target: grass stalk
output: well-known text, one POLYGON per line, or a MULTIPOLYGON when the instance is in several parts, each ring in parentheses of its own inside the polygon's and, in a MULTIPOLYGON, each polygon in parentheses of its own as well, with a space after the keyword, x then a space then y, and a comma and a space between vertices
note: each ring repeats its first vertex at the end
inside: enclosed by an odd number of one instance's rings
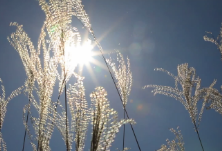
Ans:
POLYGON ((65 103, 66 117, 66 145, 67 151, 71 150, 69 148, 68 135, 68 121, 67 108, 67 95, 66 91, 67 87, 66 89, 66 83, 65 85, 65 89, 64 87, 65 91, 65 103))
MULTIPOLYGON (((125 147, 125 123, 123 126, 123 151, 125 147)), ((125 118, 125 111, 124 113, 124 120, 125 118)), ((125 109, 125 104, 124 107, 125 109)))

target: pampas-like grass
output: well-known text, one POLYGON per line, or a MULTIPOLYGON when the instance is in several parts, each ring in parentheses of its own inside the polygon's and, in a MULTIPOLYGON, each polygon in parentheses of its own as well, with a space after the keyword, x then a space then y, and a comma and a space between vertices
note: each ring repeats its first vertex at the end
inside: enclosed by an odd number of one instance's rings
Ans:
MULTIPOLYGON (((118 121, 117 112, 116 112, 109 108, 109 102, 105 99, 106 95, 104 94, 103 98, 95 98, 95 94, 102 92, 102 88, 97 88, 96 91, 91 94, 92 102, 92 107, 88 108, 87 102, 85 98, 85 89, 83 85, 83 80, 84 78, 74 72, 75 68, 78 64, 72 65, 69 50, 65 48, 69 45, 79 46, 81 39, 77 29, 71 25, 72 17, 75 16, 92 32, 88 17, 83 8, 81 1, 63 0, 40 0, 39 4, 45 13, 46 17, 40 33, 37 48, 35 48, 31 40, 23 29, 23 27, 17 23, 11 23, 11 25, 17 27, 16 32, 14 32, 8 40, 18 53, 24 66, 27 77, 25 84, 25 93, 27 94, 29 102, 24 108, 23 115, 23 122, 31 144, 34 150, 39 151, 47 151, 51 150, 49 145, 51 137, 55 127, 59 130, 65 142, 67 149, 67 151, 72 149, 72 142, 75 141, 75 150, 84 151, 87 127, 91 118, 93 127, 91 150, 107 150, 111 145, 120 126, 126 123, 133 123, 132 119, 118 121), (52 100, 53 90, 57 78, 59 81, 59 97, 71 76, 74 76, 78 81, 66 91, 71 117, 71 121, 69 123, 67 116, 67 109, 64 109, 60 101, 56 102, 52 100), (30 109, 32 105, 37 110, 39 117, 34 117, 30 109), (57 113, 57 105, 62 109, 61 113, 57 113), (62 71, 61 74, 57 71, 60 65, 62 71), (28 119, 30 119, 32 124, 31 126, 28 124, 28 119), (37 93, 38 98, 35 98, 33 92, 37 93), (33 135, 31 131, 31 127, 34 131, 33 135), (102 115, 107 117, 105 118, 101 118, 102 115), (43 55, 43 61, 40 56, 43 55), (102 106, 98 105, 102 103, 102 106)), ((132 76, 125 82, 120 79, 125 79, 125 78, 130 70, 129 65, 126 73, 118 79, 117 78, 123 99, 126 105, 128 95, 130 94, 132 76)), ((122 62, 119 67, 120 70, 126 70, 126 66, 123 64, 124 60, 120 58, 122 62)), ((121 53, 117 54, 121 57, 121 53)))
POLYGON ((180 130, 179 131, 179 127, 178 126, 177 130, 176 130, 172 128, 170 130, 175 136, 175 140, 174 138, 171 142, 168 138, 167 141, 166 139, 167 145, 164 144, 160 146, 162 147, 156 151, 185 151, 183 139, 183 137, 180 130))
MULTIPOLYGON (((0 96, 0 149, 7 150, 6 145, 2 137, 1 132, 6 112, 8 102, 23 91, 28 98, 29 103, 23 107, 23 123, 30 142, 34 151, 50 151, 50 141, 55 128, 59 130, 61 136, 65 143, 67 151, 75 150, 78 151, 84 151, 85 147, 86 134, 88 126, 91 122, 92 129, 91 138, 90 151, 109 151, 112 144, 121 126, 128 123, 132 126, 136 122, 132 119, 125 119, 126 108, 132 85, 132 73, 130 69, 130 61, 128 57, 126 61, 121 53, 117 51, 116 62, 114 58, 106 59, 103 54, 103 50, 96 38, 88 16, 82 4, 82 0, 39 0, 39 4, 44 12, 46 17, 40 32, 37 48, 34 46, 27 33, 23 30, 23 26, 15 22, 9 24, 16 27, 16 31, 12 33, 8 40, 18 53, 22 61, 27 78, 23 86, 12 92, 9 97, 5 100, 5 89, 2 84, 2 93, 0 96), (124 119, 120 120, 116 111, 111 108, 107 96, 107 91, 102 87, 98 87, 90 94, 91 102, 87 101, 85 96, 84 77, 76 73, 75 70, 78 65, 77 63, 73 64, 71 54, 73 50, 65 49, 70 45, 77 47, 81 45, 81 37, 77 28, 72 26, 72 17, 76 17, 86 28, 92 36, 94 43, 99 49, 114 81, 113 81, 119 94, 124 110, 124 119), (55 94, 59 97, 57 101, 52 100, 55 84, 58 79, 59 83, 59 91, 55 94), (77 81, 66 90, 66 84, 73 76, 77 81), (60 95, 64 92, 66 97, 65 108, 62 105, 60 95), (37 110, 38 116, 32 114, 31 107, 37 110), (57 112, 57 108, 61 108, 61 112, 57 112), (70 111, 68 115, 67 111, 68 107, 70 111), (31 126, 28 121, 31 120, 31 126), (70 114, 71 118, 67 118, 70 114)), ((143 88, 153 88, 153 94, 161 94, 172 97, 181 102, 189 114, 194 125, 203 150, 204 150, 198 130, 201 119, 205 108, 209 109, 213 109, 222 114, 222 94, 216 89, 212 87, 216 84, 216 79, 209 87, 203 88, 200 87, 201 79, 196 76, 196 70, 192 67, 188 68, 188 64, 182 64, 177 66, 178 75, 176 76, 161 68, 156 69, 159 71, 163 71, 175 79, 175 87, 155 85, 148 85, 143 88), (202 102, 202 106, 200 110, 196 107, 198 102, 202 102)), ((178 130, 170 129, 175 134, 176 139, 172 141, 167 140, 167 145, 162 145, 158 151, 174 151, 176 150, 185 151, 182 133, 178 130)), ((204 39, 216 44, 222 53, 221 38, 221 33, 216 39, 205 36, 204 39)), ((124 146, 124 139, 123 138, 123 151, 130 149, 124 146)))

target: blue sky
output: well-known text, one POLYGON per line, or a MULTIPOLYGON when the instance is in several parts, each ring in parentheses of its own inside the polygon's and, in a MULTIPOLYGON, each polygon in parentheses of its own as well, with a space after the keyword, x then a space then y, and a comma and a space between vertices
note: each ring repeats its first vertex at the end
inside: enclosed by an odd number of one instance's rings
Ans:
MULTIPOLYGON (((203 38, 205 31, 211 31, 216 36, 219 32, 220 25, 222 21, 222 2, 218 0, 187 1, 183 0, 114 0, 110 1, 98 0, 82 0, 86 11, 89 15, 92 26, 98 39, 101 39, 101 44, 106 52, 117 49, 130 59, 133 78, 133 85, 132 90, 127 108, 130 117, 134 119, 138 123, 134 126, 142 151, 152 151, 158 148, 165 143, 166 137, 170 139, 174 138, 173 134, 169 132, 169 128, 175 128, 179 126, 184 137, 185 147, 186 151, 200 151, 201 148, 188 113, 180 102, 168 97, 159 95, 155 96, 151 93, 151 89, 142 89, 143 85, 152 84, 167 85, 171 86, 175 85, 173 79, 164 73, 152 70, 158 67, 164 68, 177 76, 177 64, 188 63, 190 67, 195 67, 197 74, 202 80, 202 87, 208 87, 216 78, 218 83, 214 86, 219 89, 222 82, 222 64, 219 51, 214 44, 204 41, 203 38)), ((24 29, 28 34, 36 46, 40 30, 45 18, 44 14, 36 0, 1 0, 0 6, 0 76, 4 83, 7 96, 12 91, 23 84, 26 78, 22 64, 18 54, 12 47, 7 40, 7 36, 14 32, 16 28, 8 26, 10 22, 17 22, 24 25, 24 29)), ((24 127, 22 121, 22 110, 24 106, 28 101, 24 95, 20 95, 11 101, 8 105, 6 116, 2 129, 3 137, 6 142, 9 151, 21 150, 24 132, 24 127)), ((222 151, 222 146, 221 142, 222 138, 222 119, 221 115, 213 110, 204 112, 200 127, 200 135, 202 139, 203 145, 206 151, 222 151)), ((84 85, 85 85, 87 98, 89 101, 89 94, 94 90, 95 86, 103 86, 108 92, 108 99, 110 100, 111 106, 119 112, 119 116, 123 117, 122 106, 107 70, 97 65, 91 64, 97 82, 93 81, 89 73, 85 68, 83 73, 86 79, 84 85)), ((65 145, 56 129, 51 142, 51 150, 65 150, 65 145)), ((126 146, 129 147, 134 151, 138 150, 129 125, 127 125, 126 134, 126 146)), ((111 151, 122 147, 122 128, 114 141, 111 151)), ((86 144, 86 150, 88 149, 91 136, 89 129, 86 144)), ((28 140, 27 141, 25 150, 32 150, 28 140)), ((81 27, 79 22, 73 22, 73 26, 81 27)), ((101 62, 101 57, 95 57, 101 62)), ((71 80, 69 84, 73 84, 74 80, 71 80)), ((94 51, 99 51, 95 47, 94 51)))

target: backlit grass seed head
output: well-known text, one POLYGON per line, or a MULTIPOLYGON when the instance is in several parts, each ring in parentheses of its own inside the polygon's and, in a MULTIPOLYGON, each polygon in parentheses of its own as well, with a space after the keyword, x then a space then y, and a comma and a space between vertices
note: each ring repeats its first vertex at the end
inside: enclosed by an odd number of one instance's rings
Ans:
POLYGON ((31 101, 34 106, 37 110, 39 114, 39 118, 33 118, 33 122, 34 121, 38 123, 38 128, 34 127, 38 142, 40 140, 40 147, 48 151, 49 145, 48 147, 49 143, 44 143, 46 138, 50 138, 48 133, 52 131, 51 126, 46 131, 48 124, 47 125, 49 119, 51 98, 57 75, 58 58, 54 55, 55 56, 50 56, 50 52, 52 51, 52 47, 47 44, 46 35, 44 28, 44 24, 41 30, 38 42, 38 47, 39 48, 35 49, 30 39, 21 26, 16 23, 10 24, 17 27, 16 33, 12 33, 11 38, 8 38, 12 46, 16 49, 19 54, 25 68, 26 73, 27 77, 27 80, 25 84, 26 88, 26 92, 28 92, 29 98, 32 97, 31 101), (33 88, 36 90, 39 100, 38 102, 33 98, 32 93, 33 88), (41 61, 40 55, 43 54, 43 58, 41 61))
POLYGON ((165 144, 161 146, 161 148, 156 151, 183 151, 185 150, 184 146, 183 137, 180 130, 179 131, 177 127, 177 130, 176 130, 172 128, 169 130, 174 134, 176 138, 175 139, 171 141, 169 139, 165 140, 167 141, 167 145, 165 145, 165 144))
POLYGON ((103 87, 97 87, 94 92, 93 91, 90 95, 92 103, 91 108, 91 114, 92 116, 91 121, 93 128, 91 144, 91 151, 100 151, 107 150, 111 147, 111 143, 114 141, 115 135, 119 132, 119 128, 124 124, 129 123, 135 124, 134 120, 130 119, 118 120, 118 115, 116 111, 110 108, 109 102, 107 98, 107 93, 103 87))
POLYGON ((215 79, 214 84, 213 82, 207 90, 205 99, 206 109, 213 109, 217 112, 222 115, 222 95, 220 91, 215 88, 213 88, 213 87, 216 82, 216 81, 215 79))
POLYGON ((23 88, 23 86, 18 88, 19 89, 14 90, 9 96, 7 99, 6 97, 4 84, 3 86, 2 81, 0 77, 1 88, 0 101, 0 131, 2 128, 5 116, 7 109, 7 105, 11 99, 12 99, 21 93, 21 92, 23 88))
POLYGON ((117 62, 115 62, 112 58, 108 59, 107 60, 108 63, 112 70, 114 74, 114 76, 117 82, 117 86, 119 90, 121 97, 123 101, 123 104, 126 105, 128 100, 128 96, 130 95, 132 84, 132 73, 130 69, 130 61, 128 57, 126 63, 125 61, 122 54, 118 51, 116 51, 117 55, 117 62))
POLYGON ((78 75, 76 75, 77 81, 74 85, 69 88, 67 93, 71 115, 71 121, 72 125, 71 130, 74 134, 74 139, 75 143, 76 151, 83 151, 85 146, 85 143, 87 128, 89 121, 89 111, 87 102, 85 96, 85 89, 83 85, 83 80, 84 78, 78 75))
POLYGON ((206 35, 202 38, 206 41, 208 41, 215 44, 219 50, 221 54, 221 60, 222 58, 222 25, 221 23, 220 31, 217 37, 215 38, 212 34, 212 32, 205 32, 210 35, 210 37, 206 35))
MULTIPOLYGON (((66 112, 64 108, 62 106, 60 102, 59 105, 60 106, 62 110, 61 113, 58 113, 57 111, 55 121, 55 125, 59 131, 61 135, 63 140, 64 140, 65 145, 67 145, 67 141, 69 146, 67 148, 71 149, 70 150, 72 149, 73 135, 74 135, 72 129, 71 130, 69 126, 68 126, 67 129, 66 128, 66 112), (68 138, 67 136, 68 133, 68 138)), ((68 124, 69 125, 70 125, 70 121, 68 118, 68 124)))
MULTIPOLYGON (((5 115, 7 111, 7 105, 9 102, 9 101, 15 97, 20 94, 23 88, 23 86, 18 88, 19 89, 14 90, 9 96, 7 99, 6 97, 4 84, 3 86, 2 81, 0 77, 1 88, 0 101, 0 131, 1 131, 2 130, 3 124, 5 117, 5 115)), ((4 151, 6 151, 7 150, 6 145, 6 144, 3 139, 2 134, 1 132, 0 132, 0 149, 0 151, 2 146, 3 150, 4 151)))
POLYGON ((211 98, 207 98, 206 96, 210 89, 215 83, 217 81, 215 81, 211 84, 210 88, 200 88, 201 79, 198 77, 196 77, 196 72, 194 68, 193 67, 189 68, 187 63, 179 65, 178 64, 177 70, 178 72, 178 76, 175 76, 166 70, 159 68, 155 69, 158 71, 162 71, 165 72, 169 75, 174 78, 175 82, 175 87, 156 85, 147 85, 142 88, 154 88, 153 92, 151 93, 157 94, 161 94, 172 97, 181 102, 189 113, 193 123, 199 121, 200 123, 203 112, 204 106, 205 108, 206 102, 211 98), (201 109, 198 116, 198 111, 197 104, 199 100, 203 100, 202 108, 201 109))

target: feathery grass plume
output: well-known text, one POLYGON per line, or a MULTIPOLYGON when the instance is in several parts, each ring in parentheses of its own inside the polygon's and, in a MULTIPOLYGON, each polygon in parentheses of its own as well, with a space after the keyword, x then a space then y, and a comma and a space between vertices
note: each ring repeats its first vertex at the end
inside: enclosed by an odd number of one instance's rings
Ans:
POLYGON ((127 63, 125 63, 123 56, 119 51, 116 51, 117 55, 117 62, 116 64, 112 58, 108 59, 107 60, 107 61, 113 72, 116 80, 117 80, 117 86, 119 90, 121 97, 123 101, 124 106, 126 106, 128 98, 128 97, 130 94, 131 89, 132 85, 132 73, 130 69, 130 61, 128 57, 127 58, 127 63))
MULTIPOLYGON (((132 72, 130 70, 130 61, 128 57, 127 58, 127 65, 125 62, 122 54, 118 51, 116 51, 117 55, 117 63, 114 62, 110 56, 110 59, 107 59, 107 62, 111 68, 114 74, 116 80, 117 80, 116 84, 123 102, 123 103, 124 111, 127 103, 128 97, 130 94, 131 89, 132 85, 132 72)), ((125 126, 124 124, 123 137, 123 151, 125 147, 125 126)), ((125 111, 124 112, 124 120, 125 118, 125 111)))
POLYGON ((83 81, 84 77, 82 77, 76 74, 77 81, 78 82, 73 85, 75 86, 70 86, 67 93, 70 111, 71 113, 71 129, 75 134, 75 139, 74 137, 76 151, 83 151, 84 149, 86 136, 87 128, 89 121, 90 118, 89 115, 88 105, 85 96, 85 89, 83 85, 83 81))
MULTIPOLYGON (((78 76, 80 75, 75 74, 76 79, 77 77, 77 81, 72 87, 70 84, 70 87, 67 92, 67 96, 69 105, 69 107, 71 114, 71 127, 68 128, 68 139, 69 149, 73 148, 72 147, 72 142, 75 141, 75 150, 78 151, 83 151, 85 146, 86 133, 88 124, 89 122, 89 114, 87 102, 85 96, 85 89, 83 85, 83 81, 84 77, 78 76)), ((56 123, 55 123, 57 128, 58 128, 62 136, 64 141, 66 142, 66 121, 65 123, 66 118, 66 114, 64 108, 61 114, 57 113, 56 123)))
MULTIPOLYGON (((55 29, 57 31, 62 29, 66 26, 70 24, 72 21, 72 16, 76 16, 89 31, 91 33, 92 31, 91 26, 88 15, 87 14, 84 9, 84 7, 81 0, 39 0, 39 4, 46 15, 46 20, 48 20, 47 28, 49 32, 53 34, 55 29)), ((56 38, 56 35, 54 35, 54 38, 56 38)))
POLYGON ((4 151, 6 151, 7 150, 6 145, 6 144, 3 139, 1 131, 2 129, 5 116, 5 115, 7 111, 7 105, 11 99, 12 99, 21 93, 21 91, 23 88, 23 86, 18 88, 19 89, 14 90, 9 96, 8 98, 5 98, 5 88, 3 84, 2 85, 2 81, 0 77, 1 89, 2 93, 0 95, 0 149, 1 151, 1 147, 2 147, 4 151))
MULTIPOLYGON (((38 151, 38 150, 42 151, 44 150, 49 151, 51 150, 49 145, 52 134, 54 129, 55 117, 55 108, 54 110, 55 103, 52 103, 48 108, 48 117, 46 122, 45 123, 43 132, 40 134, 42 134, 39 138, 39 132, 40 118, 33 117, 30 108, 30 104, 27 104, 23 109, 23 123, 25 126, 30 142, 32 147, 34 151, 38 151), (31 119, 31 123, 33 128, 35 132, 35 136, 32 135, 30 131, 30 127, 27 122, 26 119, 26 113, 28 112, 30 116, 28 117, 31 119), (38 141, 38 146, 36 146, 36 141, 38 141)), ((37 108, 39 107, 38 103, 35 101, 33 97, 31 99, 32 104, 37 108)))
POLYGON ((152 85, 148 85, 144 86, 144 89, 149 87, 154 88, 153 93, 156 94, 161 94, 172 97, 179 101, 183 104, 185 108, 188 112, 195 127, 195 130, 197 134, 203 151, 205 151, 204 150, 201 139, 199 135, 199 131, 198 130, 199 126, 205 106, 208 101, 210 101, 209 93, 210 93, 213 86, 216 82, 215 80, 212 84, 211 84, 209 88, 204 88, 200 89, 201 78, 197 77, 196 76, 196 72, 194 68, 192 67, 188 68, 188 64, 186 63, 184 64, 178 65, 177 69, 178 71, 178 76, 175 76, 166 70, 165 70, 161 68, 157 68, 157 71, 161 71, 165 72, 169 75, 174 78, 175 82, 175 88, 168 86, 152 85), (202 107, 198 115, 198 111, 197 104, 199 100, 203 100, 202 107), (178 84, 180 84, 182 88, 181 90, 179 89, 178 84), (194 90, 194 96, 192 93, 194 90))
POLYGON ((6 143, 4 142, 1 131, 0 133, 0 150, 4 149, 3 150, 3 151, 7 151, 6 143))
MULTIPOLYGON (((213 109, 217 112, 222 115, 222 96, 221 91, 220 93, 217 89, 213 88, 213 83, 209 88, 206 95, 205 99, 207 100, 206 103, 207 104, 206 107, 207 110, 212 109, 213 109)), ((221 88, 222 90, 222 85, 221 88)))
POLYGON ((39 4, 44 12, 45 12, 46 18, 44 23, 46 26, 46 28, 50 38, 50 42, 53 48, 54 54, 58 59, 57 59, 60 65, 61 65, 62 73, 61 78, 59 75, 60 85, 59 91, 64 85, 65 81, 67 82, 70 77, 72 74, 77 64, 70 60, 73 60, 73 55, 76 50, 80 45, 81 40, 80 35, 78 31, 74 26, 74 29, 71 25, 72 20, 72 16, 76 16, 75 10, 73 5, 74 5, 72 0, 48 0, 50 1, 43 0, 39 0, 39 4))
POLYGON ((176 130, 172 128, 170 130, 173 134, 174 132, 175 137, 176 137, 175 139, 171 141, 167 139, 166 142, 167 140, 167 145, 165 145, 165 144, 161 146, 161 148, 156 151, 183 151, 185 150, 184 146, 183 137, 180 130, 179 129, 178 131, 179 127, 177 127, 177 130, 176 130))
POLYGON ((87 22, 87 19, 83 19, 84 14, 85 15, 87 16, 84 10, 80 0, 48 0, 50 1, 43 0, 39 0, 39 5, 43 8, 41 9, 45 12, 46 18, 45 23, 50 39, 51 44, 53 48, 54 54, 57 57, 62 70, 61 76, 58 75, 59 81, 60 79, 60 83, 59 92, 64 85, 68 80, 73 73, 74 70, 77 65, 77 62, 75 62, 76 57, 74 56, 78 53, 74 53, 77 51, 81 51, 81 45, 80 47, 81 38, 77 28, 71 26, 72 18, 72 16, 75 16, 83 22, 87 22))
MULTIPOLYGON (((215 109, 215 111, 219 112, 222 116, 222 96, 220 92, 216 89, 212 88, 214 86, 212 85, 209 89, 207 93, 207 94, 206 98, 210 98, 209 99, 208 103, 211 104, 205 108, 209 109, 215 109)), ((212 32, 206 32, 206 33, 211 35, 211 37, 209 37, 206 35, 203 37, 205 41, 208 41, 214 43, 220 51, 221 55, 221 60, 222 58, 222 24, 221 22, 220 32, 216 38, 212 35, 212 32)), ((222 86, 221 89, 222 91, 222 86)))
POLYGON ((58 38, 61 34, 61 30, 64 29, 71 24, 72 20, 72 16, 76 16, 83 24, 86 28, 87 27, 90 32, 91 26, 88 15, 87 14, 84 9, 84 7, 81 2, 83 2, 80 0, 39 0, 39 4, 44 12, 45 12, 47 23, 47 29, 51 36, 55 38, 57 37, 58 38))
MULTIPOLYGON (((147 85, 143 87, 143 89, 148 88, 153 88, 155 89, 151 92, 155 94, 154 95, 158 94, 162 94, 173 98, 181 102, 189 113, 193 123, 197 123, 201 121, 202 113, 203 115, 203 110, 208 99, 205 97, 207 93, 209 90, 208 88, 204 88, 200 89, 201 78, 197 77, 196 76, 196 72, 194 68, 192 67, 188 68, 188 64, 187 63, 179 65, 178 65, 177 69, 178 71, 178 76, 174 76, 174 75, 166 70, 159 68, 158 68, 154 70, 165 72, 169 75, 174 78, 175 82, 175 88, 169 86, 153 85, 147 85), (198 115, 198 110, 197 105, 198 101, 202 100, 203 98, 204 100, 201 110, 198 115), (179 87, 179 83, 181 87, 180 89, 179 87)), ((210 87, 211 87, 215 84, 215 80, 211 85, 210 87)))
POLYGON ((98 87, 94 89, 96 90, 90 94, 92 104, 91 109, 91 118, 93 130, 92 132, 91 147, 90 151, 102 151, 107 150, 111 147, 111 143, 114 141, 115 135, 119 130, 120 127, 124 124, 128 123, 135 124, 134 120, 130 119, 124 119, 119 121, 118 118, 117 112, 113 109, 111 109, 107 98, 106 99, 107 93, 103 87, 98 87))
MULTIPOLYGON (((38 112, 40 117, 38 119, 40 123, 39 124, 39 128, 35 128, 35 130, 38 129, 38 143, 39 141, 41 147, 45 145, 41 144, 43 143, 43 138, 44 138, 46 134, 45 132, 46 122, 48 119, 49 107, 51 102, 51 98, 53 91, 53 89, 57 75, 58 58, 55 56, 50 57, 50 52, 52 51, 52 47, 48 43, 46 39, 45 24, 42 27, 38 42, 38 49, 36 50, 27 34, 23 31, 22 25, 18 25, 17 23, 12 23, 11 25, 17 26, 16 32, 11 34, 11 38, 8 38, 8 39, 12 46, 16 49, 20 56, 24 66, 28 79, 26 85, 35 83, 38 96, 39 100, 39 103, 38 103, 32 99, 34 107, 36 108, 38 112), (43 61, 41 61, 40 56, 42 52, 43 57, 43 61), (33 82, 33 79, 34 79, 35 82, 33 82)), ((26 88, 31 88, 28 86, 26 86, 26 88)), ((30 90, 26 90, 26 91, 30 92, 30 90)))
MULTIPOLYGON (((49 34, 50 39, 54 51, 54 55, 55 55, 61 67, 62 73, 60 77, 58 73, 58 76, 60 81, 59 92, 61 95, 63 86, 65 86, 65 90, 66 118, 66 127, 67 131, 66 146, 69 147, 68 140, 68 127, 67 112, 66 91, 66 83, 70 77, 72 75, 77 64, 77 62, 73 62, 74 58, 73 58, 77 53, 74 52, 77 51, 81 51, 77 49, 79 49, 81 39, 79 34, 76 28, 72 28, 71 24, 73 15, 76 15, 74 11, 74 1, 70 0, 49 0, 48 2, 44 0, 40 0, 39 3, 46 15, 46 21, 45 19, 46 28, 49 34)), ((69 150, 69 148, 66 149, 69 150)))
POLYGON ((63 35, 61 40, 64 42, 60 47, 60 48, 63 52, 64 53, 57 58, 62 70, 61 75, 61 77, 58 73, 58 78, 60 82, 59 86, 59 90, 64 87, 64 85, 74 73, 74 71, 78 63, 75 59, 77 54, 79 54, 75 52, 81 51, 81 46, 80 41, 81 43, 81 37, 77 29, 78 28, 73 27, 73 28, 70 27, 63 31, 63 35))
MULTIPOLYGON (((64 140, 67 150, 71 150, 72 149, 73 135, 74 135, 72 129, 71 130, 69 126, 67 128, 66 125, 66 111, 63 106, 62 106, 60 102, 58 102, 58 107, 59 105, 62 111, 61 112, 61 113, 56 112, 55 120, 54 124, 57 128, 59 131, 61 135, 63 140, 64 140), (70 146, 67 146, 68 145, 70 146)), ((67 125, 71 125, 68 123, 70 123, 68 119, 67 120, 67 125)))
POLYGON ((222 58, 222 24, 221 22, 220 32, 216 38, 212 35, 212 32, 206 32, 206 33, 211 35, 211 37, 209 37, 206 35, 202 38, 206 41, 208 41, 214 43, 220 51, 221 55, 221 60, 222 58))
POLYGON ((72 20, 72 16, 75 15, 74 11, 72 7, 72 0, 48 0, 50 1, 44 0, 39 0, 39 4, 44 12, 46 16, 45 23, 46 21, 46 28, 49 34, 50 39, 54 42, 55 46, 58 45, 55 43, 61 43, 60 39, 62 34, 62 30, 66 29, 71 24, 72 20))
POLYGON ((52 134, 54 129, 55 117, 56 112, 55 109, 55 103, 49 103, 46 110, 35 100, 33 94, 30 99, 30 101, 34 107, 35 108, 36 108, 38 112, 40 117, 34 117, 31 112, 30 108, 30 104, 27 104, 23 109, 23 124, 24 124, 30 140, 30 142, 33 148, 33 150, 38 151, 38 150, 42 151, 44 150, 49 151, 51 150, 49 145, 52 134), (29 113, 29 119, 31 119, 31 123, 35 133, 35 135, 33 136, 30 131, 30 127, 27 122, 26 115, 26 113, 29 113), (36 141, 38 142, 37 147, 36 145, 36 141), (38 111, 41 110, 45 110, 41 112, 38 111))
POLYGON ((4 98, 6 97, 5 90, 5 88, 3 84, 1 83, 3 83, 0 77, 1 88, 2 94, 0 94, 0 130, 1 132, 5 116, 7 109, 7 105, 11 99, 12 99, 21 93, 21 92, 23 88, 23 86, 18 88, 11 93, 8 98, 4 98))
MULTIPOLYGON (((29 116, 28 118, 30 119, 31 114, 32 116, 30 108, 31 104, 30 103, 26 105, 25 105, 23 109, 23 123, 25 127, 25 131, 26 129, 25 133, 27 133, 30 141, 30 143, 33 149, 33 151, 37 151, 36 148, 36 146, 34 142, 35 138, 33 138, 33 136, 30 131, 30 126, 28 124, 27 117, 27 113, 29 116)), ((28 98, 31 99, 31 97, 28 98)), ((33 121, 32 124, 34 123, 33 121)), ((30 101, 31 103, 31 100, 30 101)))
POLYGON ((40 63, 40 61, 38 57, 39 54, 35 49, 32 42, 31 41, 27 34, 24 32, 23 27, 23 26, 15 22, 11 23, 10 22, 10 26, 15 26, 17 27, 16 32, 12 33, 10 39, 8 36, 8 40, 10 43, 15 49, 19 54, 25 70, 27 77, 28 81, 24 84, 26 85, 26 89, 28 92, 30 91, 28 87, 28 85, 33 85, 33 78, 37 75, 38 75, 37 71, 37 67, 40 63))
POLYGON ((91 27, 90 21, 88 15, 84 9, 84 7, 81 2, 83 1, 81 0, 71 0, 73 4, 73 8, 75 12, 75 15, 82 23, 88 30, 90 33, 93 33, 93 31, 91 27))

